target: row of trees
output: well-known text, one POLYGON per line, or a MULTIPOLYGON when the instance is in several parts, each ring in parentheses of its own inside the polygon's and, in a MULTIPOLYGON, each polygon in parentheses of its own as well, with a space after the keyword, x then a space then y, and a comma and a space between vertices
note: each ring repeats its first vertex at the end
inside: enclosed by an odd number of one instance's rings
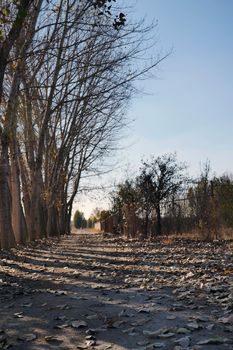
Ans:
POLYGON ((78 210, 77 209, 74 215, 73 220, 74 227, 78 229, 85 228, 92 228, 93 226, 93 224, 91 220, 86 220, 84 213, 78 210))
POLYGON ((82 211, 78 210, 76 210, 73 217, 73 221, 74 227, 78 229, 83 228, 94 228, 95 224, 95 223, 103 221, 111 215, 111 212, 108 210, 102 210, 98 208, 95 208, 88 219, 86 219, 84 214, 82 211))
POLYGON ((229 175, 224 175, 220 177, 210 177, 210 168, 208 162, 204 165, 201 175, 199 179, 193 180, 187 176, 186 172, 187 168, 185 164, 178 161, 175 154, 166 154, 158 158, 153 157, 148 161, 142 161, 138 176, 117 185, 116 190, 112 197, 112 207, 111 214, 108 218, 102 225, 107 230, 115 232, 124 233, 128 236, 133 236, 139 235, 145 238, 149 236, 158 236, 162 234, 189 232, 198 231, 202 232, 205 238, 210 239, 213 237, 217 237, 222 229, 233 229, 233 178, 229 175))
POLYGON ((208 239, 221 237, 221 232, 225 232, 230 231, 230 236, 232 236, 233 222, 233 176, 230 174, 225 174, 219 177, 215 176, 211 177, 209 164, 207 163, 204 168, 199 180, 195 184, 194 186, 189 187, 187 192, 188 208, 188 216, 194 219, 194 226, 203 232, 204 232, 206 238, 208 239))
POLYGON ((125 124, 125 108, 130 98, 135 91, 133 83, 138 77, 143 77, 163 59, 158 58, 144 66, 137 64, 138 60, 145 52, 151 27, 144 28, 142 23, 125 25, 125 15, 114 8, 115 0, 18 0, 16 1, 2 1, 0 7, 0 190, 0 248, 7 249, 17 244, 47 236, 58 235, 69 232, 72 207, 83 176, 96 170, 115 147, 119 135, 125 124))

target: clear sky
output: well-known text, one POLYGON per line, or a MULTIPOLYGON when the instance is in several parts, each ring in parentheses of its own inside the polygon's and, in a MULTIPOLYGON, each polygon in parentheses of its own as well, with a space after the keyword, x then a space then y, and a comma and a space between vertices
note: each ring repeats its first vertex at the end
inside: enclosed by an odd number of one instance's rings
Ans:
MULTIPOLYGON (((157 49, 165 52, 173 48, 173 54, 162 63, 156 73, 157 79, 142 82, 141 87, 150 95, 143 95, 133 100, 127 115, 135 120, 128 133, 127 144, 132 144, 132 146, 123 151, 120 156, 124 163, 128 163, 133 167, 137 168, 141 158, 152 154, 156 156, 169 152, 177 151, 178 159, 190 163, 189 173, 193 176, 197 176, 200 171, 200 166, 207 158, 210 160, 212 169, 219 175, 226 171, 233 172, 233 0, 125 0, 124 4, 135 4, 135 13, 130 15, 138 18, 146 16, 146 22, 150 23, 153 19, 158 20, 158 26, 154 34, 158 40, 157 49)), ((88 202, 82 207, 88 216, 92 206, 97 204, 88 202)))

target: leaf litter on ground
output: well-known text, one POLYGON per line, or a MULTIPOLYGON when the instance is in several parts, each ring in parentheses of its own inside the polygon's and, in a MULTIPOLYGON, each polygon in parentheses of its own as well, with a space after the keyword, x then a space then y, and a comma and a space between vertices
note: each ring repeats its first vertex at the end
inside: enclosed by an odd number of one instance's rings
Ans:
POLYGON ((233 316, 232 311, 233 287, 233 270, 232 249, 228 242, 218 242, 210 243, 179 240, 170 245, 159 242, 141 242, 137 240, 126 241, 122 239, 90 234, 66 237, 59 242, 40 242, 29 247, 3 254, 0 264, 0 304, 9 325, 6 333, 3 322, 0 325, 3 329, 1 345, 3 349, 14 335, 8 335, 8 329, 13 332, 15 326, 12 318, 18 318, 20 323, 16 326, 21 330, 22 340, 26 345, 32 341, 36 344, 42 337, 47 343, 62 340, 58 348, 70 349, 68 342, 71 333, 81 348, 117 349, 125 345, 130 349, 145 349, 162 348, 173 349, 209 347, 213 346, 217 349, 231 349, 233 344, 232 335, 233 316), (56 328, 62 334, 50 334, 41 320, 40 326, 43 331, 44 337, 40 333, 33 339, 34 334, 33 325, 38 323, 41 307, 44 311, 43 318, 47 317, 55 332, 56 328), (30 258, 35 254, 44 259, 44 266, 38 265, 37 259, 30 258), (31 320, 30 332, 25 325, 29 316, 31 320), (25 273, 22 268, 25 264, 26 268, 35 271, 25 273), (96 334, 97 340, 85 337, 96 334), (113 344, 108 345, 107 341, 110 336, 113 344), (58 311, 62 311, 65 315, 57 315, 58 311), (101 341, 97 339, 101 333, 101 341), (152 342, 155 337, 158 341, 152 342))

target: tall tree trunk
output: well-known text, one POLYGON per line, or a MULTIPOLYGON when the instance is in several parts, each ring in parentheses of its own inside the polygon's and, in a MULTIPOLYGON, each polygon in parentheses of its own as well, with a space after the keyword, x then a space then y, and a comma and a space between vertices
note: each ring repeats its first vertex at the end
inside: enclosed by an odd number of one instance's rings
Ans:
POLYGON ((5 132, 8 138, 10 153, 10 185, 12 204, 12 210, 11 215, 12 221, 12 225, 15 237, 16 243, 25 243, 27 235, 26 232, 26 224, 21 201, 20 180, 19 157, 19 152, 17 141, 17 134, 16 130, 17 124, 17 113, 18 101, 20 78, 20 67, 18 66, 15 73, 13 77, 11 88, 6 114, 5 128, 5 132))
MULTIPOLYGON (((30 197, 30 189, 29 178, 26 165, 25 166, 25 161, 22 155, 23 154, 19 154, 19 159, 20 171, 22 187, 22 199, 25 215, 25 219, 27 228, 28 230, 27 218, 30 217, 31 198, 30 197)), ((30 240, 30 236, 27 229, 28 239, 29 240, 30 240)))
POLYGON ((29 215, 26 216, 26 220, 28 229, 28 233, 30 240, 34 240, 42 238, 46 236, 46 223, 45 210, 42 197, 43 193, 43 187, 42 176, 40 172, 41 171, 38 171, 34 173, 32 184, 31 194, 29 215))
POLYGON ((65 232, 66 234, 70 234, 71 232, 71 219, 72 215, 73 201, 72 202, 68 201, 70 202, 69 205, 66 206, 66 210, 64 214, 65 214, 64 221, 65 227, 64 225, 65 232))
POLYGON ((11 198, 9 186, 8 181, 9 172, 8 155, 8 145, 7 136, 1 132, 0 139, 1 144, 0 165, 0 241, 2 249, 8 249, 15 246, 15 240, 12 226, 11 221, 11 198))
POLYGON ((143 238, 146 239, 148 235, 148 231, 149 217, 148 212, 146 212, 145 221, 144 229, 143 238))
POLYGON ((161 213, 160 206, 159 203, 156 207, 156 231, 157 235, 161 235, 162 233, 161 217, 161 213))
POLYGON ((20 173, 18 157, 18 152, 16 143, 15 139, 11 141, 10 146, 11 168, 11 177, 10 175, 11 183, 11 187, 12 209, 11 215, 12 219, 12 225, 16 242, 17 243, 25 243, 27 238, 27 230, 25 218, 22 206, 21 198, 20 183, 20 173))
POLYGON ((53 206, 55 205, 50 205, 47 211, 47 223, 46 228, 47 236, 60 236, 59 225, 58 220, 57 209, 53 206))
POLYGON ((70 232, 70 227, 71 215, 68 209, 66 202, 64 200, 63 205, 59 212, 59 221, 58 230, 60 234, 69 234, 70 232))

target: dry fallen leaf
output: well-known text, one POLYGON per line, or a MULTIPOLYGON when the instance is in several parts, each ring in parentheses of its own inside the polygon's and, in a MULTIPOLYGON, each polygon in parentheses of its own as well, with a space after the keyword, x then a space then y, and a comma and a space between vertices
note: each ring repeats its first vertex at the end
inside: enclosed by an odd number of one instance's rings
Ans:
POLYGON ((47 342, 54 345, 58 345, 62 343, 63 341, 63 340, 55 336, 45 336, 44 338, 46 342, 47 342))
POLYGON ((191 330, 196 330, 200 328, 200 325, 195 321, 193 322, 191 322, 187 324, 187 327, 191 330))
POLYGON ((176 330, 177 335, 178 334, 189 334, 190 332, 190 330, 186 328, 181 328, 183 327, 179 328, 176 330))
POLYGON ((204 339, 198 342, 197 344, 200 345, 215 344, 213 345, 223 344, 227 342, 228 340, 227 338, 217 337, 219 336, 215 337, 204 339))
POLYGON ((68 310, 72 308, 67 304, 63 304, 62 305, 58 305, 57 304, 56 309, 64 310, 68 310))
POLYGON ((55 325, 54 328, 60 329, 64 329, 65 328, 70 327, 70 323, 64 323, 66 324, 59 325, 55 325))
POLYGON ((165 318, 168 320, 175 320, 176 318, 177 317, 173 315, 169 315, 165 318))
POLYGON ((149 341, 138 341, 136 344, 140 346, 145 346, 149 344, 149 341))
POLYGON ((167 332, 169 333, 164 333, 163 335, 163 333, 158 335, 159 338, 169 338, 175 336, 175 333, 171 332, 167 332))
POLYGON ((187 337, 183 337, 174 341, 174 343, 178 344, 185 348, 186 348, 190 345, 191 339, 189 336, 185 336, 187 337))
POLYGON ((147 347, 148 350, 156 348, 165 348, 165 343, 157 342, 156 343, 152 343, 149 347, 147 347))
POLYGON ((228 324, 233 324, 233 314, 230 315, 225 317, 223 317, 217 320, 221 323, 226 324, 230 323, 228 324))
POLYGON ((18 339, 24 341, 29 342, 35 340, 37 337, 37 335, 32 333, 33 334, 26 334, 18 336, 18 339))
POLYGON ((76 320, 76 321, 71 322, 71 326, 74 328, 76 328, 87 327, 87 323, 84 321, 80 320, 76 320))
POLYGON ((171 333, 170 329, 166 328, 161 328, 155 331, 151 331, 145 330, 144 329, 143 334, 149 338, 158 338, 156 337, 165 338, 169 338, 174 336, 176 334, 172 332, 171 333))
POLYGON ((25 307, 29 308, 34 304, 30 303, 25 303, 21 305, 24 307, 25 307))
POLYGON ((96 314, 92 314, 94 315, 90 315, 86 317, 88 320, 97 320, 98 319, 98 315, 96 314))

